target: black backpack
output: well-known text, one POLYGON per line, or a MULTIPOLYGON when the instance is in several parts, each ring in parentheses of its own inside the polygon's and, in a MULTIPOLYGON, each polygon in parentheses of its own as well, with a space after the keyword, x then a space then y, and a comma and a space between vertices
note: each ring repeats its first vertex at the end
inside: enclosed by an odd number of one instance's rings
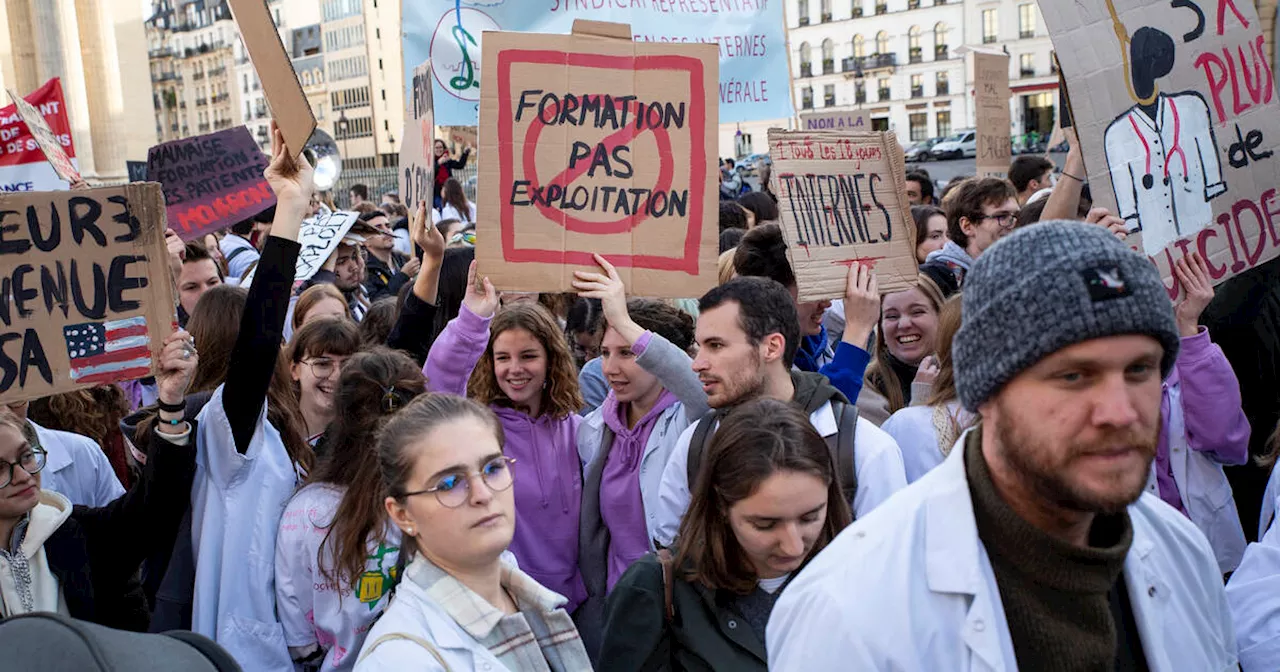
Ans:
MULTIPOLYGON (((835 401, 831 402, 838 430, 836 434, 825 438, 843 494, 852 507, 857 490, 857 483, 855 459, 855 449, 856 427, 859 414, 856 405, 835 401)), ((691 490, 695 482, 702 463, 702 458, 710 444, 713 434, 713 428, 719 419, 717 410, 710 410, 698 421, 690 442, 687 466, 688 482, 691 490)))
POLYGON ((59 672, 69 670, 80 672, 136 672, 180 670, 184 672, 240 672, 241 668, 228 652, 208 638, 189 631, 174 631, 162 634, 146 634, 113 629, 53 613, 40 612, 13 617, 0 622, 0 648, 8 660, 20 661, 20 668, 27 672, 59 672))

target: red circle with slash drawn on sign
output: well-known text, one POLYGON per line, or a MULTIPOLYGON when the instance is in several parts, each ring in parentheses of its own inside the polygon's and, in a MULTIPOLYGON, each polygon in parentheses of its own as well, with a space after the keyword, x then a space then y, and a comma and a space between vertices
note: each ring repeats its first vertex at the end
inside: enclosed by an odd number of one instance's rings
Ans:
MULTIPOLYGON (((596 235, 626 233, 633 230, 649 217, 641 208, 629 215, 613 221, 590 221, 579 218, 545 203, 537 203, 536 207, 547 218, 561 224, 568 231, 596 235)), ((617 146, 629 143, 644 132, 653 132, 657 144, 660 166, 657 183, 650 193, 669 191, 672 183, 674 170, 670 136, 665 128, 657 127, 637 131, 632 122, 600 141, 611 152, 617 146)), ((530 191, 541 185, 537 175, 536 154, 538 140, 546 124, 540 114, 535 116, 526 132, 524 147, 523 167, 530 191)), ((567 192, 574 182, 587 173, 591 166, 591 161, 582 160, 574 167, 565 169, 547 184, 562 184, 567 192)), ((559 116, 561 102, 556 101, 553 119, 559 116)), ((622 101, 615 101, 615 105, 623 105, 622 101)))

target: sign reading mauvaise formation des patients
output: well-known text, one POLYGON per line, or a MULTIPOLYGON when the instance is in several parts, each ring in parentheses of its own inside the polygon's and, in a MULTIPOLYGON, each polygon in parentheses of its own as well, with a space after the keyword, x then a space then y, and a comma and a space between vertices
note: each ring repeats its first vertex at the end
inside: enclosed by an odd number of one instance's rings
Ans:
POLYGON ((159 185, 146 183, 96 189, 0 195, 0 405, 152 374, 165 338, 173 331, 175 321, 173 292, 164 235, 164 204, 159 185))
POLYGON ((210 134, 172 141, 150 147, 146 169, 147 178, 161 183, 164 191, 169 225, 183 240, 191 240, 235 224, 267 210, 277 202, 264 174, 268 161, 246 128, 240 126, 210 134))
POLYGON ((575 19, 630 24, 636 43, 707 43, 718 46, 713 58, 719 61, 718 83, 713 85, 719 101, 719 122, 737 122, 787 118, 793 115, 782 0, 417 0, 402 2, 403 48, 405 91, 412 90, 412 68, 430 58, 434 80, 436 123, 445 126, 476 126, 481 98, 483 32, 494 31, 559 34, 568 34, 575 19))
POLYGON ((579 22, 573 35, 488 33, 485 45, 485 86, 481 110, 478 244, 476 255, 481 273, 507 291, 572 291, 573 271, 598 269, 591 255, 598 252, 615 264, 632 294, 653 297, 696 297, 715 285, 718 244, 717 174, 713 169, 717 111, 715 46, 632 43, 626 25, 579 22))
POLYGON ((770 129, 768 137, 771 158, 773 191, 778 195, 782 229, 799 287, 799 301, 816 301, 843 297, 848 269, 854 264, 867 266, 876 272, 882 293, 913 287, 917 275, 914 230, 905 191, 905 159, 893 132, 811 132, 770 129))

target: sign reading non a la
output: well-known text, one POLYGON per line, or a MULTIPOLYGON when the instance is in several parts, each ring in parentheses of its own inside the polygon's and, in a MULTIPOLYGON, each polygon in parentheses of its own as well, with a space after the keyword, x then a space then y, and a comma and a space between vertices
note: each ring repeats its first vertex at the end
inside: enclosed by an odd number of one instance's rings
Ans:
POLYGON ((434 134, 434 121, 430 61, 415 68, 412 80, 413 85, 408 98, 404 130, 400 155, 400 193, 403 203, 412 211, 420 200, 433 206, 434 190, 433 154, 434 134))
POLYGON ((803 113, 799 116, 801 131, 872 131, 871 119, 864 110, 847 110, 842 111, 813 112, 803 113))
POLYGON ((977 119, 976 156, 976 174, 980 177, 1006 178, 1012 159, 1010 129, 1011 117, 1009 105, 1011 96, 1008 75, 1010 56, 1004 53, 991 53, 975 50, 974 55, 976 114, 977 119))
POLYGON ((1073 120, 1085 157, 1094 204, 1109 208, 1125 221, 1131 232, 1126 242, 1146 254, 1159 269, 1171 300, 1180 301, 1184 292, 1171 271, 1176 261, 1195 251, 1207 260, 1209 273, 1215 285, 1280 255, 1280 103, 1263 26, 1252 3, 1239 0, 1208 3, 1147 0, 1076 0, 1070 3, 1040 2, 1070 93, 1073 120))
POLYGON ((141 183, 108 188, 0 195, 0 326, 0 403, 11 403, 153 374, 165 337, 173 331, 175 321, 172 285, 164 236, 164 206, 159 184, 141 183))
POLYGON ((782 228, 799 288, 799 301, 817 301, 843 297, 849 266, 862 264, 876 271, 882 293, 914 287, 917 274, 913 226, 906 194, 904 155, 893 133, 862 133, 812 132, 771 129, 768 136, 772 165, 772 188, 779 198, 782 228))
MULTIPOLYGON (((595 268, 592 253, 600 253, 617 266, 630 292, 640 296, 677 297, 698 296, 716 284, 718 217, 717 176, 712 169, 717 126, 716 51, 714 45, 633 43, 628 39, 581 34, 572 34, 486 33, 484 41, 484 87, 481 100, 478 259, 481 272, 506 291, 571 291, 574 270, 595 268)), ((630 35, 629 28, 613 24, 595 24, 610 35, 630 35)))
POLYGON ((151 180, 161 183, 164 191, 169 226, 184 240, 192 240, 247 219, 267 210, 276 203, 276 198, 264 176, 268 161, 246 128, 240 126, 210 134, 166 142, 150 148, 144 174, 151 180))

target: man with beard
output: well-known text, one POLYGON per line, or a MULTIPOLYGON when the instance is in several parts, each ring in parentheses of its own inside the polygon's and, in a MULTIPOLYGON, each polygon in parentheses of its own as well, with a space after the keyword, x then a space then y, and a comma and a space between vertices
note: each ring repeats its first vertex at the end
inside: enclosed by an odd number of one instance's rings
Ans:
MULTIPOLYGON (((718 416, 741 403, 765 396, 793 403, 809 414, 810 421, 823 438, 835 437, 835 445, 852 446, 852 473, 857 487, 850 506, 860 518, 906 485, 904 464, 896 442, 871 422, 856 416, 856 409, 822 374, 792 370, 800 338, 800 327, 791 294, 778 282, 763 278, 739 277, 710 291, 700 301, 695 337, 700 349, 691 366, 701 381, 712 413, 687 428, 677 439, 662 475, 654 534, 660 545, 670 546, 691 500, 690 488, 703 451, 718 423, 718 416)), ((837 473, 845 473, 842 462, 837 463, 837 473)))
POLYGON ((981 416, 980 426, 964 434, 945 462, 873 514, 846 529, 785 592, 772 615, 767 634, 771 668, 815 671, 857 669, 950 670, 1235 670, 1236 646, 1218 565, 1204 535, 1185 517, 1156 496, 1143 493, 1158 443, 1162 385, 1178 354, 1179 332, 1170 302, 1156 268, 1101 227, 1057 221, 1023 229, 994 244, 975 264, 964 286, 963 324, 953 344, 954 374, 961 403, 981 416))

